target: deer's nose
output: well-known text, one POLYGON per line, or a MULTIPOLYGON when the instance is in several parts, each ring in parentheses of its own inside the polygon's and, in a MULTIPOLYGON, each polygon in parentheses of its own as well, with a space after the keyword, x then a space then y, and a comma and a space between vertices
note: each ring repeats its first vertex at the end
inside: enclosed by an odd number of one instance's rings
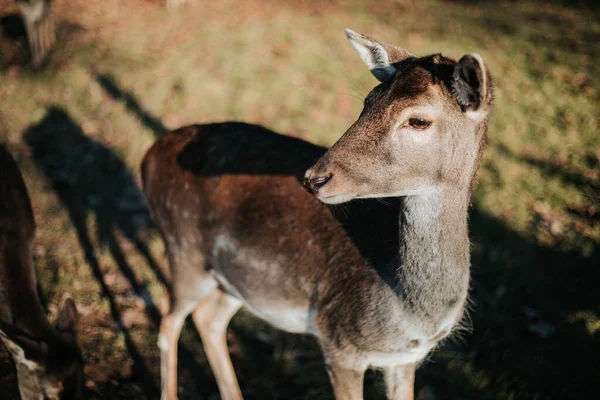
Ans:
POLYGON ((308 170, 305 175, 303 185, 306 191, 312 194, 316 193, 326 185, 330 180, 332 176, 331 174, 328 174, 321 176, 312 177, 312 171, 308 170))

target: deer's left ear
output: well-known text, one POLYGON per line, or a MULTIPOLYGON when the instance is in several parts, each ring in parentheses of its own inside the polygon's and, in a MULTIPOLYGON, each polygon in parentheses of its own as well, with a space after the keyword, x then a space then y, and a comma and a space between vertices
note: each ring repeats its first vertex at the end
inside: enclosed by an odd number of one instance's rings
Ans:
POLYGON ((455 66, 453 88, 458 103, 465 114, 470 118, 477 121, 481 120, 487 116, 491 108, 493 97, 493 91, 491 79, 483 60, 479 54, 474 53, 463 56, 455 66))
POLYGON ((384 82, 390 79, 396 74, 397 70, 393 64, 402 61, 412 56, 409 52, 404 49, 381 42, 375 40, 363 34, 346 29, 345 34, 347 38, 358 53, 360 57, 372 73, 380 82, 384 82))

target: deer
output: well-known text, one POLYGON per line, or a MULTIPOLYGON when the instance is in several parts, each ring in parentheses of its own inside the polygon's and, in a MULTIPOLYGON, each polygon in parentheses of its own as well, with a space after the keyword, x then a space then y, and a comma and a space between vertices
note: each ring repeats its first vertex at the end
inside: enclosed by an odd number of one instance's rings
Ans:
POLYGON ((493 96, 492 80, 480 54, 466 54, 458 61, 438 54, 416 57, 403 48, 393 46, 348 29, 344 33, 379 83, 366 97, 361 115, 329 150, 249 123, 227 122, 183 127, 163 135, 148 150, 142 162, 142 181, 150 212, 165 243, 172 281, 170 310, 160 324, 158 343, 161 359, 161 399, 177 400, 177 345, 184 320, 191 314, 223 400, 243 399, 227 348, 226 331, 231 318, 242 307, 280 330, 317 337, 336 400, 363 399, 364 373, 369 368, 382 369, 388 398, 400 400, 413 399, 415 370, 431 351, 459 325, 465 312, 470 278, 470 247, 467 218, 474 179, 482 155, 493 96))
POLYGON ((0 170, 2 174, 0 181, 0 338, 11 354, 16 367, 19 392, 23 400, 72 400, 82 398, 84 385, 83 362, 75 330, 79 315, 73 297, 66 292, 63 296, 53 325, 49 322, 38 295, 36 274, 32 254, 32 245, 36 227, 30 199, 18 165, 4 145, 0 144, 0 170))

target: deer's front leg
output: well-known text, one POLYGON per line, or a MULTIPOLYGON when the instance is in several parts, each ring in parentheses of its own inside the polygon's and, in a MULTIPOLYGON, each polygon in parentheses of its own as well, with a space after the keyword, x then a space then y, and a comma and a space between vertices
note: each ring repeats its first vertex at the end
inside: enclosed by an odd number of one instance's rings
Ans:
POLYGON ((415 372, 416 366, 413 364, 408 364, 406 365, 400 365, 384 369, 384 375, 388 400, 414 400, 414 388, 415 372))
POLYGON ((353 369, 352 366, 331 360, 327 364, 327 369, 329 376, 332 385, 336 400, 363 400, 363 395, 364 369, 360 370, 353 369))

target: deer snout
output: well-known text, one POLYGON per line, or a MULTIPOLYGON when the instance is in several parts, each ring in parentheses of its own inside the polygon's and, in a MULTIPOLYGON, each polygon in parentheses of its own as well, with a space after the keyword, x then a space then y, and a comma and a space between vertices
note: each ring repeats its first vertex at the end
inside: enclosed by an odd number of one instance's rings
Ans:
POLYGON ((326 174, 316 173, 311 169, 306 171, 303 182, 303 186, 307 192, 311 194, 315 194, 326 185, 330 180, 333 174, 326 174))

